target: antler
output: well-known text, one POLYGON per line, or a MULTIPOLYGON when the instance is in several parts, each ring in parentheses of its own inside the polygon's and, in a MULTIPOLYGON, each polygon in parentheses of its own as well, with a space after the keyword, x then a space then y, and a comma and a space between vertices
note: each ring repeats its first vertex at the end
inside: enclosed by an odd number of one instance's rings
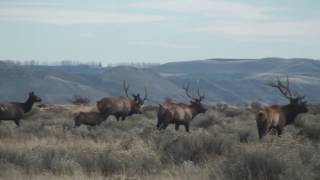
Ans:
POLYGON ((188 97, 193 100, 195 100, 197 99, 193 97, 189 94, 189 90, 190 84, 189 83, 185 86, 183 86, 183 90, 184 89, 187 96, 188 97))
POLYGON ((192 95, 190 95, 189 90, 190 84, 189 83, 185 86, 183 86, 183 90, 184 89, 187 96, 188 97, 191 99, 196 101, 196 100, 200 101, 204 99, 204 95, 201 95, 200 93, 200 89, 199 88, 197 89, 198 97, 192 97, 192 95))
POLYGON ((145 90, 145 94, 143 100, 143 102, 148 99, 148 93, 146 85, 144 88, 145 90))
POLYGON ((200 101, 204 99, 205 97, 205 96, 200 94, 200 89, 199 86, 197 90, 198 96, 200 101))
POLYGON ((286 80, 286 85, 284 85, 284 82, 283 84, 279 78, 278 77, 277 83, 268 83, 268 85, 272 86, 270 87, 274 87, 278 89, 281 93, 283 95, 288 99, 290 100, 298 98, 299 99, 304 99, 305 96, 302 96, 294 95, 291 90, 290 87, 289 77, 287 75, 286 80))
POLYGON ((129 87, 129 86, 126 81, 125 79, 123 82, 123 86, 125 94, 129 99, 128 93, 129 87))

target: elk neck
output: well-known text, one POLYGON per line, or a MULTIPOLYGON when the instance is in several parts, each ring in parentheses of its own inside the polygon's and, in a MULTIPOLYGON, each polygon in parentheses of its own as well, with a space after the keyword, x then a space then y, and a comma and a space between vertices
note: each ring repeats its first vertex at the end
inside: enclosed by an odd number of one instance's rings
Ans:
POLYGON ((299 113, 299 112, 296 111, 293 106, 289 104, 290 105, 287 105, 282 108, 285 116, 286 122, 286 124, 290 124, 293 123, 293 122, 299 113))
POLYGON ((197 107, 195 107, 191 105, 189 105, 190 111, 191 109, 192 117, 193 119, 196 115, 200 114, 199 113, 196 108, 197 107))
POLYGON ((30 97, 23 103, 22 102, 22 106, 25 113, 29 112, 29 110, 30 112, 34 103, 30 97))

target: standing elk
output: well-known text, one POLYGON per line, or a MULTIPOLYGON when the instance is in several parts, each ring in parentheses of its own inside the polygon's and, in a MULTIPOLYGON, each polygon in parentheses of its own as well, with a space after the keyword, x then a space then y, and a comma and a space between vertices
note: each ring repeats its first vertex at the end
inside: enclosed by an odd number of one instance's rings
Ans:
POLYGON ((198 97, 192 97, 189 92, 189 83, 187 86, 183 87, 187 96, 191 99, 190 104, 168 102, 159 105, 158 115, 157 113, 158 119, 157 128, 160 129, 166 129, 169 124, 175 124, 175 129, 178 130, 180 125, 184 125, 187 132, 189 132, 189 124, 192 119, 197 115, 206 111, 206 109, 202 103, 200 102, 204 99, 204 95, 200 95, 200 91, 198 87, 198 97))
POLYGON ((25 113, 30 112, 32 108, 34 103, 39 102, 41 102, 41 98, 40 98, 33 93, 35 92, 30 92, 28 98, 24 103, 18 102, 1 103, 0 106, 0 121, 3 120, 13 120, 17 126, 18 128, 20 125, 20 119, 22 118, 25 113))
POLYGON ((127 116, 129 116, 133 114, 141 114, 141 107, 147 99, 147 88, 145 88, 145 93, 144 98, 141 98, 139 93, 137 94, 132 94, 132 98, 129 97, 128 93, 129 87, 126 82, 124 80, 123 85, 124 91, 126 96, 120 96, 108 97, 104 98, 97 102, 97 107, 100 113, 104 115, 106 118, 111 115, 114 115, 119 121, 120 117, 123 121, 127 116))
POLYGON ((284 127, 289 124, 293 123, 298 114, 308 112, 307 101, 304 100, 305 96, 300 96, 296 94, 292 93, 290 89, 289 78, 287 77, 286 85, 278 79, 277 83, 269 83, 268 85, 272 87, 277 88, 283 96, 289 100, 289 104, 281 106, 275 105, 261 109, 257 114, 256 119, 259 137, 260 139, 272 130, 275 130, 278 136, 281 136, 284 127))

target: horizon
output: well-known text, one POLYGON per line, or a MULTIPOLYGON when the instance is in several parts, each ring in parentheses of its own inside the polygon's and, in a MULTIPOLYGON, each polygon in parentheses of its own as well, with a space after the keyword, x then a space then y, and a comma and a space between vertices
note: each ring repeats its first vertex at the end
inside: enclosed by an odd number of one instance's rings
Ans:
POLYGON ((320 22, 319 1, 313 0, 306 2, 295 0, 285 0, 280 2, 273 0, 266 2, 257 1, 213 0, 180 0, 164 1, 156 0, 150 1, 144 0, 128 1, 109 1, 95 0, 88 2, 81 0, 74 3, 69 1, 53 0, 44 2, 40 0, 1 0, 0 5, 0 37, 4 43, 0 43, 0 59, 10 59, 19 60, 24 59, 42 61, 48 64, 64 60, 75 60, 81 62, 101 62, 105 64, 138 63, 142 62, 163 64, 170 62, 210 59, 217 57, 227 59, 232 56, 241 59, 256 59, 264 57, 270 57, 320 59, 318 51, 320 34, 320 22))
POLYGON ((295 57, 291 58, 275 57, 263 57, 259 58, 218 58, 198 59, 180 60, 176 61, 158 62, 123 62, 109 63, 105 63, 101 61, 88 61, 66 60, 57 60, 50 62, 32 59, 30 60, 20 60, 4 59, 0 59, 0 63, 1 62, 7 63, 5 62, 12 63, 18 65, 22 65, 43 66, 82 66, 82 65, 86 66, 86 65, 90 66, 113 67, 123 66, 144 67, 152 67, 152 66, 168 64, 173 63, 180 63, 191 62, 202 61, 215 60, 224 61, 224 60, 228 61, 232 60, 234 61, 249 60, 267 60, 271 59, 282 60, 301 60, 316 61, 320 61, 320 59, 307 58, 295 57))

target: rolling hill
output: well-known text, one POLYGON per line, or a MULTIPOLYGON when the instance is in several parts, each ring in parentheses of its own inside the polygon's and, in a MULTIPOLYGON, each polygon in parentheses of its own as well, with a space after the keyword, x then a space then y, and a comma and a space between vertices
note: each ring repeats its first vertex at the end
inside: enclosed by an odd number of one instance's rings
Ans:
POLYGON ((265 85, 266 82, 274 81, 279 77, 285 78, 288 74, 294 90, 301 94, 305 94, 310 102, 315 103, 320 103, 320 97, 318 94, 320 91, 320 61, 308 59, 295 59, 266 58, 262 59, 214 59, 180 62, 168 63, 148 68, 138 68, 126 66, 110 67, 103 68, 83 65, 73 66, 35 66, 17 65, 10 63, 0 61, 0 101, 22 100, 26 97, 28 92, 33 90, 48 103, 68 103, 74 95, 78 95, 88 97, 94 102, 96 100, 106 96, 123 95, 122 82, 124 79, 129 83, 131 92, 138 92, 143 94, 144 86, 148 86, 149 103, 157 103, 162 101, 167 97, 181 101, 187 101, 182 88, 183 84, 190 82, 194 91, 197 86, 206 96, 207 103, 242 103, 254 101, 259 101, 269 103, 284 103, 285 99, 275 90, 265 85))

